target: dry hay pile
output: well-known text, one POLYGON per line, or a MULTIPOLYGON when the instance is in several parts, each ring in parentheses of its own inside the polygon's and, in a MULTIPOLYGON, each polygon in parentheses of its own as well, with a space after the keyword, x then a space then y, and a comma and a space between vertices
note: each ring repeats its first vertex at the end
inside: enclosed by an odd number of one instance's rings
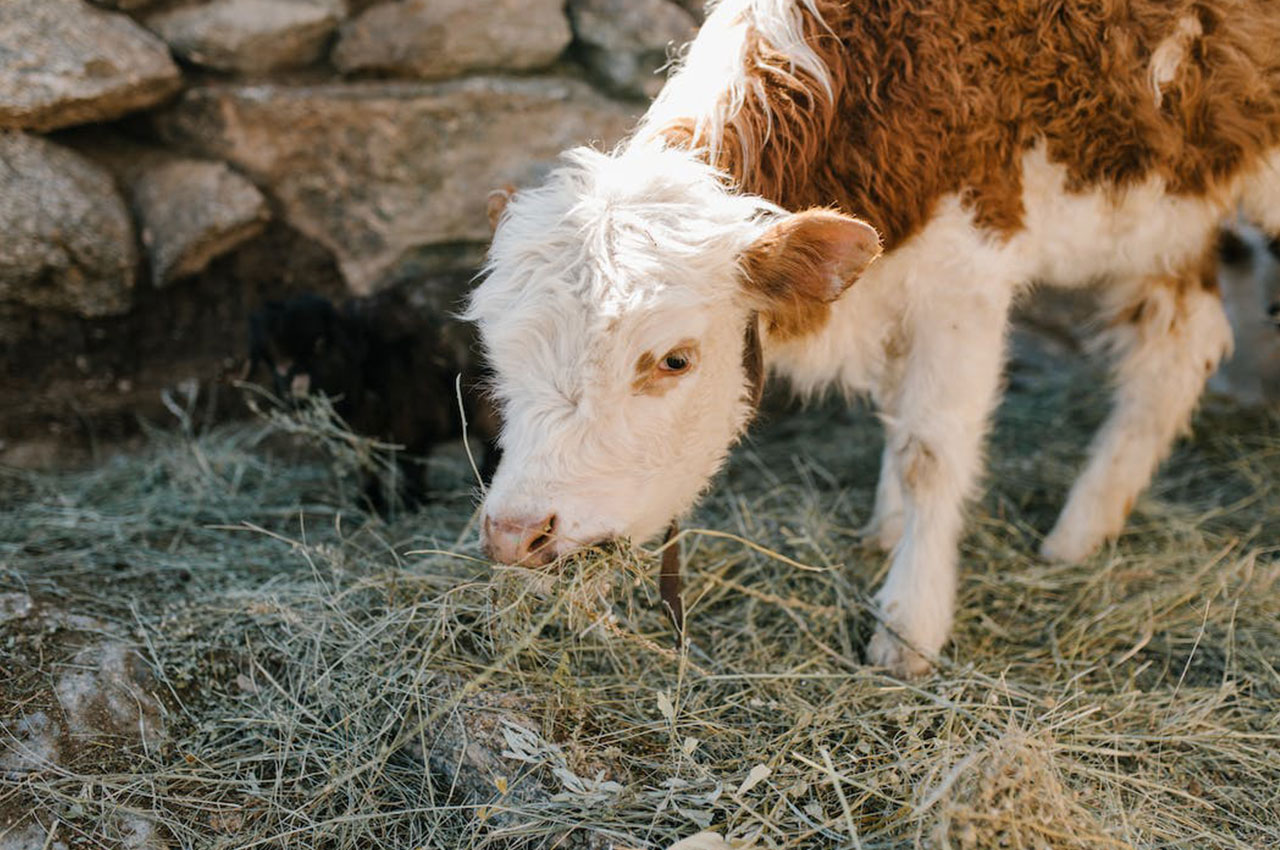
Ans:
MULTIPOLYGON (((70 846, 121 846, 106 826, 128 812, 153 824, 156 845, 210 848, 665 848, 704 829, 723 833, 734 847, 849 848, 1280 847, 1280 419, 1207 411, 1138 507, 1123 539, 1079 568, 1048 564, 1032 556, 1104 407, 1096 379, 1084 374, 1015 380, 993 438, 988 486, 970 521, 955 638, 943 668, 920 682, 902 682, 858 663, 873 624, 865 604, 885 564, 855 533, 869 513, 880 440, 872 415, 833 404, 759 427, 685 533, 689 650, 677 653, 657 599, 652 554, 610 551, 577 560, 555 578, 494 570, 476 555, 469 463, 459 450, 432 462, 440 498, 421 513, 386 525, 350 507, 351 487, 316 460, 260 447, 261 431, 243 428, 196 437, 158 437, 153 452, 79 474, 5 473, 0 536, 0 588, 93 616, 140 648, 165 713, 165 743, 84 750, 58 764, 0 773, 0 811, 35 811, 70 846)), ((0 640, 9 722, 71 651, 11 624, 0 640)))

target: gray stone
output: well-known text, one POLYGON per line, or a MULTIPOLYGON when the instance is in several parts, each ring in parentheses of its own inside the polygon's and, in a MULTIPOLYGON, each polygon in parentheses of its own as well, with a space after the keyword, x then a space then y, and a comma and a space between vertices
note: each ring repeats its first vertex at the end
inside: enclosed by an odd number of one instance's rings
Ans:
POLYGON ((38 710, 21 716, 6 728, 7 745, 0 749, 0 772, 19 773, 47 769, 57 764, 63 729, 44 711, 38 710))
POLYGON ((29 821, 24 824, 16 825, 10 828, 8 824, 0 824, 6 828, 0 831, 0 850, 69 850, 66 842, 53 836, 39 823, 35 821, 29 821))
POLYGON ((22 619, 26 617, 32 612, 33 602, 29 594, 18 592, 11 592, 7 593, 0 593, 0 626, 8 621, 22 619))
POLYGON ((117 641, 87 646, 77 653, 54 688, 69 732, 77 736, 107 735, 150 745, 159 743, 164 738, 165 726, 163 710, 151 692, 151 676, 142 658, 132 647, 117 641))
POLYGON ((160 161, 142 170, 129 187, 141 230, 142 241, 149 253, 153 284, 161 286, 202 271, 214 259, 260 233, 269 219, 269 209, 265 198, 251 182, 222 163, 182 158, 160 161))
POLYGON ((6 236, 0 243, 0 300, 36 307, 75 312, 86 317, 120 314, 129 310, 137 260, 133 227, 125 205, 109 172, 68 149, 29 134, 0 131, 0 231, 6 236))
POLYGON ((262 73, 311 64, 320 58, 340 18, 332 4, 302 0, 214 0, 208 4, 182 7, 153 15, 147 19, 147 25, 164 38, 178 55, 192 63, 219 70, 249 73, 262 73))
POLYGON ((334 251, 351 290, 365 295, 388 283, 398 268, 434 245, 488 241, 487 190, 509 183, 522 185, 536 178, 565 148, 594 140, 617 141, 632 121, 634 108, 608 100, 576 80, 475 77, 446 83, 368 83, 295 87, 226 85, 191 88, 173 108, 156 116, 161 136, 202 155, 231 162, 273 197, 291 225, 334 251))
POLYGON ((153 695, 150 672, 137 652, 127 644, 113 640, 84 647, 71 660, 53 688, 59 711, 53 712, 38 710, 17 717, 5 730, 0 748, 0 771, 14 773, 48 769, 52 766, 65 766, 96 739, 111 738, 110 746, 118 746, 121 741, 149 746, 157 745, 166 734, 163 709, 153 695))
POLYGON ((426 79, 441 79, 476 70, 527 70, 546 66, 556 59, 571 40, 571 30, 563 12, 564 0, 491 0, 478 4, 472 0, 400 0, 375 6, 343 26, 331 59, 343 72, 376 72, 426 79))
POLYGON ((163 42, 124 15, 98 10, 78 0, 3 0, 0 4, 0 127, 46 131, 75 124, 110 120, 161 101, 179 88, 180 74, 163 42))
POLYGON ((161 147, 142 145, 123 135, 99 127, 65 132, 59 141, 108 170, 127 192, 149 261, 152 282, 159 288, 204 270, 212 260, 259 234, 271 217, 267 200, 253 183, 221 162, 179 156, 161 147))
POLYGON ((697 21, 687 10, 667 0, 570 0, 569 11, 580 55, 589 67, 598 74, 609 87, 625 93, 653 97, 661 87, 665 77, 658 71, 668 63, 668 51, 691 40, 697 29, 697 21))

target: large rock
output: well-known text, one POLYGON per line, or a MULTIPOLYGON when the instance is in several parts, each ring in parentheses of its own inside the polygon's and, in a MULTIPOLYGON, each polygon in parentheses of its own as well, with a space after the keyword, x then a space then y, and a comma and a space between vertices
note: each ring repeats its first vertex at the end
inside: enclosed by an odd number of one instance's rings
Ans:
POLYGON ((631 122, 633 109, 600 96, 584 83, 562 79, 515 79, 479 77, 445 83, 367 83, 302 87, 222 85, 190 89, 175 107, 156 117, 162 137, 203 155, 232 162, 278 200, 290 224, 335 252, 351 290, 364 295, 386 283, 397 268, 431 245, 488 241, 486 195, 489 188, 532 181, 565 148, 594 140, 617 141, 631 122))
POLYGON ((222 163, 181 158, 158 161, 140 171, 130 185, 133 203, 142 231, 142 240, 149 253, 153 284, 162 286, 200 272, 214 259, 260 233, 269 219, 269 209, 265 198, 251 182, 222 163))
POLYGON ((224 71, 259 73, 308 65, 320 58, 339 19, 338 9, 330 2, 303 0, 214 0, 208 4, 182 7, 156 14, 147 19, 147 24, 169 43, 175 53, 192 63, 224 71))
POLYGON ((108 172, 71 151, 41 138, 21 133, 0 131, 0 234, 0 300, 77 313, 88 318, 127 312, 137 263, 134 231, 125 204, 108 172))
POLYGON ((697 20, 684 8, 666 0, 569 0, 569 11, 581 56, 588 66, 599 75, 608 86, 621 92, 650 97, 655 96, 665 80, 659 72, 668 62, 668 50, 688 42, 697 31, 697 20))
POLYGON ((344 26, 332 56, 334 64, 344 72, 370 71, 427 79, 441 79, 476 70, 524 70, 543 67, 553 62, 570 42, 571 32, 563 10, 563 0, 492 0, 478 5, 474 0, 400 0, 375 6, 344 26))
POLYGON ((180 86, 180 74, 163 42, 125 16, 96 9, 79 0, 1 0, 0 5, 0 127, 44 131, 76 124, 110 120, 135 110, 151 106, 174 92, 180 86))
POLYGON ((96 127, 62 133, 59 141, 109 170, 128 195, 149 261, 152 281, 158 288, 203 271, 211 261, 261 233, 271 216, 267 200, 251 181, 221 162, 179 156, 161 147, 142 145, 123 135, 96 127))

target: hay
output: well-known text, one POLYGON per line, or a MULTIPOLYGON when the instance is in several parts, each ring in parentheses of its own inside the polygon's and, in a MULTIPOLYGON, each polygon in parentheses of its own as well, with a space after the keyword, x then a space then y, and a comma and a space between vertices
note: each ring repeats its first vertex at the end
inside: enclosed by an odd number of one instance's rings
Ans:
MULTIPOLYGON (((873 624, 864 604, 884 572, 883 558, 856 538, 871 502, 880 440, 871 414, 831 405, 768 423, 739 451, 724 479, 684 532, 688 646, 677 652, 658 599, 652 553, 613 549, 578 558, 556 576, 492 569, 476 553, 471 466, 459 449, 431 461, 436 500, 419 514, 385 525, 350 508, 350 484, 310 454, 263 450, 264 427, 241 427, 197 437, 159 436, 147 456, 119 459, 90 472, 56 475, 3 472, 0 587, 108 620, 143 648, 168 711, 169 743, 0 778, 0 803, 57 817, 60 836, 114 847, 103 826, 125 812, 147 819, 175 846, 208 848, 659 848, 712 829, 736 847, 849 848, 1267 847, 1280 845, 1280 420, 1208 411, 1138 506, 1126 536, 1080 568, 1046 564, 1031 556, 1102 412, 1096 379, 1081 372, 1019 388, 1000 412, 986 497, 972 510, 956 629, 944 667, 922 682, 902 682, 858 663, 873 624)), ((35 689, 46 674, 34 668, 8 686, 35 689)))

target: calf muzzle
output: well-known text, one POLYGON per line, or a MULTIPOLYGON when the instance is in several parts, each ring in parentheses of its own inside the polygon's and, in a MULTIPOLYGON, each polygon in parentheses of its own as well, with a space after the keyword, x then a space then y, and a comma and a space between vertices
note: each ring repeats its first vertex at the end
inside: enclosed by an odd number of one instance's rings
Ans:
POLYGON ((540 518, 486 515, 483 524, 484 548, 489 557, 500 563, 522 566, 539 567, 548 565, 557 557, 555 544, 556 514, 549 514, 540 518))

